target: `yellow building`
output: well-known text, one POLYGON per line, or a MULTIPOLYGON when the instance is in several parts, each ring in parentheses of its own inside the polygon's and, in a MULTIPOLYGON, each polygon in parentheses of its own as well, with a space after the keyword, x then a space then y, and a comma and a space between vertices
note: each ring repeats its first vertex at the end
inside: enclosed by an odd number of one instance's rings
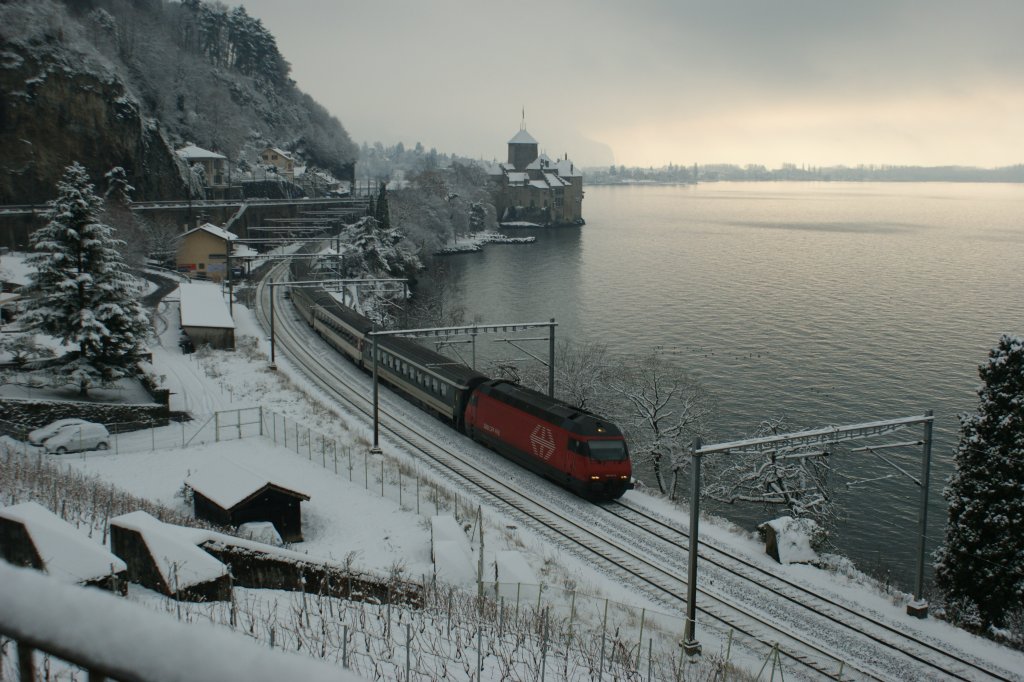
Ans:
POLYGON ((291 154, 285 151, 275 147, 268 147, 261 152, 260 157, 263 164, 275 167, 279 175, 290 181, 294 180, 295 165, 295 161, 291 154))
POLYGON ((530 222, 543 225, 583 224, 582 211, 583 190, 582 173, 568 158, 552 160, 545 154, 538 154, 538 143, 525 129, 521 129, 508 143, 508 162, 493 166, 489 174, 495 186, 494 196, 499 222, 530 222))
POLYGON ((178 271, 185 273, 195 279, 208 279, 218 283, 226 277, 229 249, 232 241, 238 238, 234 234, 214 225, 207 223, 185 233, 181 237, 177 253, 176 266, 178 271))
POLYGON ((229 185, 229 172, 227 158, 223 155, 190 144, 183 148, 176 151, 177 155, 190 166, 199 163, 203 168, 207 191, 211 190, 211 198, 220 195, 229 185))

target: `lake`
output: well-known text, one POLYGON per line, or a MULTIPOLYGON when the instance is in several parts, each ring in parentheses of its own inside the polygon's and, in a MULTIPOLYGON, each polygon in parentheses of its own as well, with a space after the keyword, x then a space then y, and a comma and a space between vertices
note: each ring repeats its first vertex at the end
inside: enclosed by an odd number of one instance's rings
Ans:
MULTIPOLYGON (((599 339, 623 356, 663 345, 675 365, 697 377, 717 400, 713 442, 749 437, 762 419, 784 415, 791 430, 921 415, 930 408, 936 415, 928 550, 941 542, 946 516, 940 489, 951 471, 958 426, 955 414, 976 409, 977 368, 1003 332, 1024 333, 1024 185, 920 183, 712 183, 693 186, 587 186, 582 227, 514 231, 515 236, 537 235, 531 246, 487 246, 484 252, 447 258, 459 300, 469 314, 490 322, 558 321, 558 338, 599 339)), ((838 493, 847 516, 833 534, 834 545, 867 569, 909 586, 914 569, 919 491, 910 480, 901 475, 838 493)), ((894 472, 868 455, 849 456, 840 465, 849 472, 872 477, 894 472)), ((748 528, 768 517, 759 507, 717 509, 748 528)), ((894 457, 916 474, 920 467, 919 447, 894 457)))

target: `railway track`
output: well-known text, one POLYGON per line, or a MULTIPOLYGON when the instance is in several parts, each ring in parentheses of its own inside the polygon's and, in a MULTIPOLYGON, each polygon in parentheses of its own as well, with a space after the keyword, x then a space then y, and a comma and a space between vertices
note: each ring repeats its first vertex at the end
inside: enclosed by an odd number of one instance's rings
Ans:
MULTIPOLYGON (((568 543, 584 561, 598 561, 606 571, 618 576, 625 575, 649 596, 678 608, 686 597, 684 550, 665 526, 658 528, 657 520, 636 509, 615 513, 615 507, 594 507, 580 516, 580 504, 562 505, 557 499, 543 500, 461 454, 468 447, 477 448, 453 432, 428 433, 413 424, 421 420, 402 418, 403 411, 414 412, 415 408, 382 389, 380 407, 380 433, 411 452, 438 473, 486 497, 504 513, 536 529, 563 546, 568 543), (636 530, 642 530, 648 538, 646 547, 636 545, 636 530)), ((863 631, 871 626, 843 622, 855 617, 834 606, 813 607, 809 597, 802 595, 803 602, 792 602, 782 588, 764 587, 752 576, 733 568, 722 567, 712 582, 743 583, 740 594, 754 592, 753 601, 775 603, 775 611, 751 608, 749 600, 738 600, 727 590, 703 584, 699 586, 698 627, 737 632, 762 646, 761 657, 774 648, 809 677, 892 680, 913 679, 1015 679, 986 671, 969 661, 939 657, 937 648, 917 640, 906 641, 894 630, 882 640, 863 631)), ((370 419, 368 379, 317 337, 279 300, 274 303, 283 313, 276 318, 277 338, 296 365, 330 396, 370 419)), ((266 308, 270 290, 263 281, 258 290, 257 313, 267 327, 266 308)), ((270 273, 270 278, 280 277, 285 270, 284 262, 270 273)))
MULTIPOLYGON (((884 647, 897 649, 913 660, 953 679, 972 680, 978 679, 1011 681, 1022 679, 1007 671, 993 670, 984 663, 963 652, 951 651, 946 643, 931 642, 912 633, 905 632, 899 625, 865 613, 863 609, 858 609, 777 574, 743 557, 699 539, 698 556, 705 571, 710 566, 744 579, 775 596, 781 603, 789 605, 799 613, 825 614, 833 621, 884 647)), ((689 552, 689 533, 647 511, 620 500, 613 504, 601 507, 603 511, 627 523, 676 551, 689 552)))

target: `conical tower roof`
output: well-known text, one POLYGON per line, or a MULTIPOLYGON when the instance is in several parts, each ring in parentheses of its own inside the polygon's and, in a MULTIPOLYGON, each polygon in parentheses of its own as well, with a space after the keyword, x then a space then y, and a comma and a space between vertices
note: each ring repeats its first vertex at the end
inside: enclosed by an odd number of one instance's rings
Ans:
POLYGON ((539 144, 525 129, 521 129, 513 138, 509 140, 508 144, 539 144))

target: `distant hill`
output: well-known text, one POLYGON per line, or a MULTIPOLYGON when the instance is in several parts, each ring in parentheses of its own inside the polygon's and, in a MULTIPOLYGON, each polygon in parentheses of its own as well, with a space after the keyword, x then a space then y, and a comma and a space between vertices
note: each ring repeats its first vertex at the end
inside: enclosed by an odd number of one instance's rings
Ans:
POLYGON ((292 151, 306 162, 339 174, 359 155, 342 124, 289 79, 290 66, 278 50, 273 36, 241 7, 233 8, 191 0, 172 2, 161 0, 66 0, 11 0, 0 4, 0 170, 0 203, 39 203, 51 197, 64 166, 78 159, 98 182, 111 166, 125 166, 137 199, 185 198, 185 166, 172 151, 189 142, 236 159, 255 161, 256 154, 269 144, 292 151))

